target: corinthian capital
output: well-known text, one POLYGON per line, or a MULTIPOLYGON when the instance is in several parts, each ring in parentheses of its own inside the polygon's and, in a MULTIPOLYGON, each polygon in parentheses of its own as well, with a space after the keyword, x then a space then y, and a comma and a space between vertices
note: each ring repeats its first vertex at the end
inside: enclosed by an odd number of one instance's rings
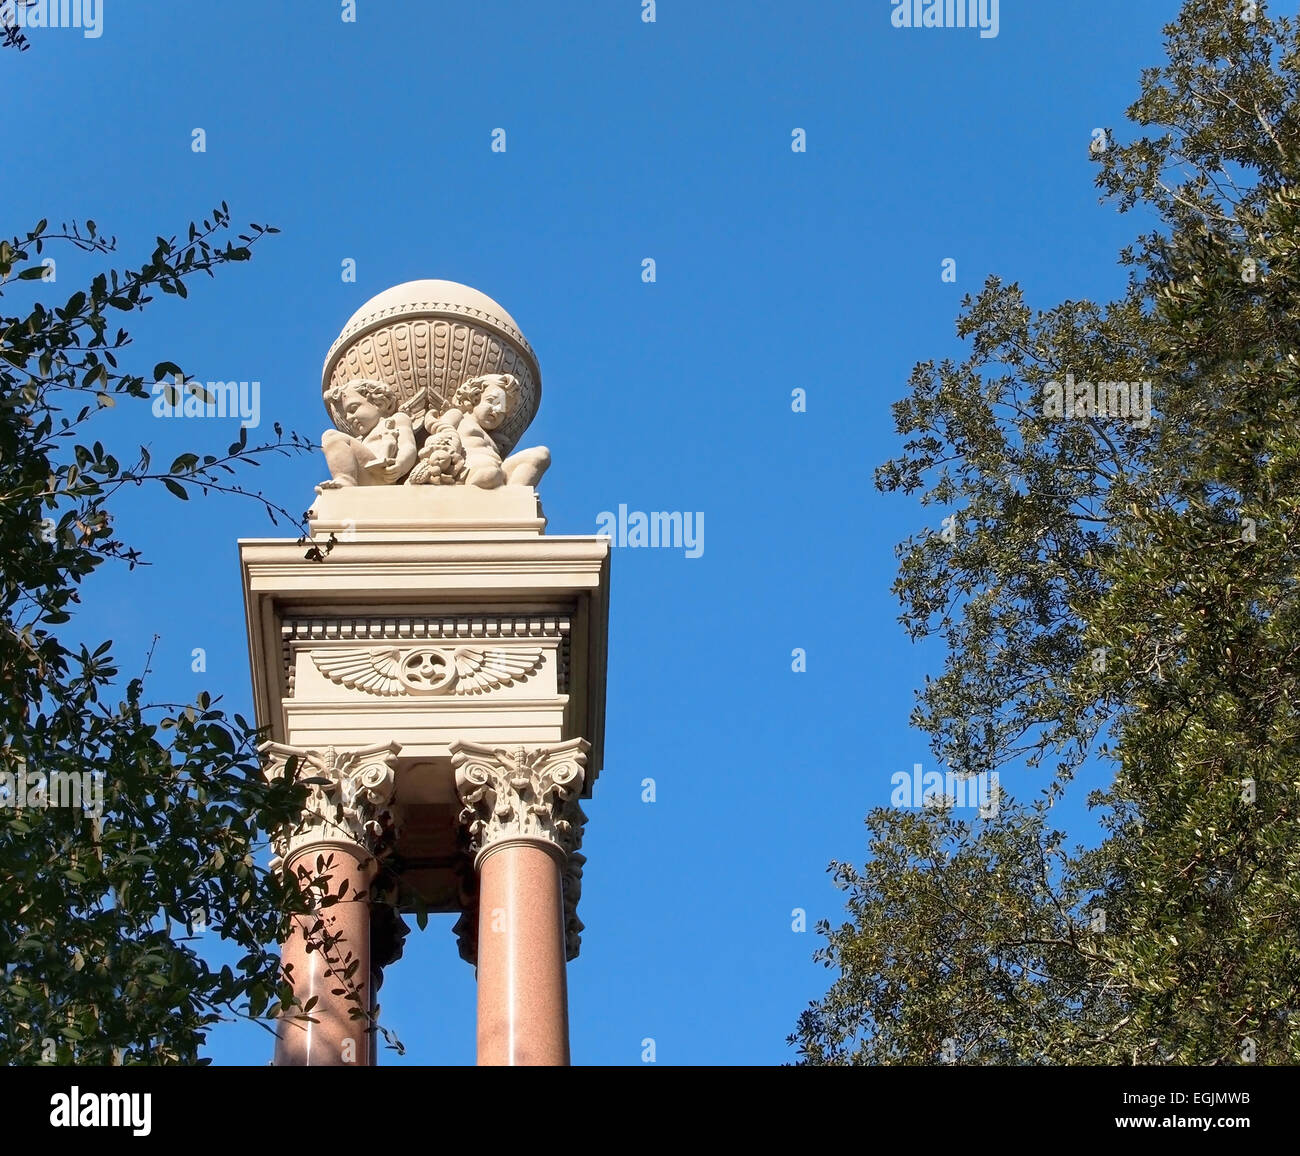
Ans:
POLYGON ((283 774, 290 759, 296 759, 297 778, 324 780, 313 784, 302 818, 292 831, 281 831, 272 839, 276 855, 271 868, 276 869, 297 851, 315 844, 340 841, 356 845, 369 855, 381 855, 394 827, 395 766, 400 747, 394 742, 345 751, 330 746, 323 750, 305 749, 267 741, 260 747, 268 779, 283 774))
POLYGON ((460 820, 468 829, 472 851, 477 858, 494 845, 506 840, 530 840, 553 848, 567 858, 578 849, 584 817, 578 802, 584 780, 588 742, 580 738, 536 748, 494 748, 459 740, 450 744, 457 788, 462 805, 460 820))

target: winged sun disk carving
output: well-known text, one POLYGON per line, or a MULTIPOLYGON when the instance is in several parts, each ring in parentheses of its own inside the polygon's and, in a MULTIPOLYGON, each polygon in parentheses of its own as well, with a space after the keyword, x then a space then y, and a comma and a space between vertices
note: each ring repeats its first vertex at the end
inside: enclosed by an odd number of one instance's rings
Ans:
POLYGON ((483 693, 524 680, 536 672, 544 659, 541 649, 523 649, 459 647, 448 649, 421 647, 406 649, 390 647, 378 649, 333 649, 312 653, 313 661, 322 674, 338 685, 380 696, 399 696, 411 694, 443 694, 450 695, 483 693))

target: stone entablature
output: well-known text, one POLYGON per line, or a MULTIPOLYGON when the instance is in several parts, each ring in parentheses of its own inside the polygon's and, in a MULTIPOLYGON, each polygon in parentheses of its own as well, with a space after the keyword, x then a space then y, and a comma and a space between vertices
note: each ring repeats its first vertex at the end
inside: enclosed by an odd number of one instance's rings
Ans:
POLYGON ((321 676, 336 687, 386 697, 482 694, 508 689, 530 696, 553 689, 554 694, 568 693, 571 623, 567 616, 548 615, 526 616, 505 614, 456 617, 400 616, 285 619, 281 627, 285 673, 290 697, 298 697, 298 670, 310 660, 305 685, 330 697, 335 692, 320 683, 321 676), (549 662, 555 676, 540 683, 534 676, 549 662), (430 655, 431 664, 442 668, 434 678, 419 659, 430 655))

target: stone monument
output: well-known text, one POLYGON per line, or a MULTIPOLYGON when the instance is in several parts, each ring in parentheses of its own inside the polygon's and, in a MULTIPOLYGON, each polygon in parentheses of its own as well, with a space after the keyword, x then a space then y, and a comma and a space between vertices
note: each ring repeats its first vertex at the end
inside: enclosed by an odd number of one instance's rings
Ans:
POLYGON ((579 953, 583 810, 602 765, 610 558, 607 537, 547 535, 536 486, 551 460, 545 447, 515 448, 539 407, 541 382, 537 357, 509 314, 483 293, 450 281, 404 283, 376 296, 353 315, 328 353, 321 386, 331 425, 321 440, 326 468, 308 517, 314 544, 258 538, 239 542, 257 720, 272 736, 262 747, 268 775, 293 773, 310 784, 311 799, 299 825, 276 836, 276 867, 301 880, 325 871, 335 900, 296 922, 281 957, 299 1000, 316 999, 309 1023, 288 1015, 277 1025, 276 1065, 371 1065, 377 1061, 375 998, 384 967, 398 959, 411 912, 456 913, 460 955, 477 968, 479 1064, 568 1064, 566 963, 579 953))

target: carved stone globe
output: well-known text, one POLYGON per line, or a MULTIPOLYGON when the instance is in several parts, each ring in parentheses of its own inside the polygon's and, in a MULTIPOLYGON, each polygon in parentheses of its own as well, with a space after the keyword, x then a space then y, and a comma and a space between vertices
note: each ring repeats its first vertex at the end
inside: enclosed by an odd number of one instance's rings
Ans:
POLYGON ((330 349, 325 362, 322 381, 323 396, 333 387, 361 377, 379 380, 394 386, 418 430, 426 411, 443 412, 451 406, 456 389, 466 380, 487 374, 508 373, 519 379, 519 402, 514 410, 493 435, 504 456, 510 453, 538 411, 541 390, 540 369, 535 354, 511 316, 493 299, 473 288, 446 280, 418 280, 397 285, 375 296, 353 314, 330 349))

